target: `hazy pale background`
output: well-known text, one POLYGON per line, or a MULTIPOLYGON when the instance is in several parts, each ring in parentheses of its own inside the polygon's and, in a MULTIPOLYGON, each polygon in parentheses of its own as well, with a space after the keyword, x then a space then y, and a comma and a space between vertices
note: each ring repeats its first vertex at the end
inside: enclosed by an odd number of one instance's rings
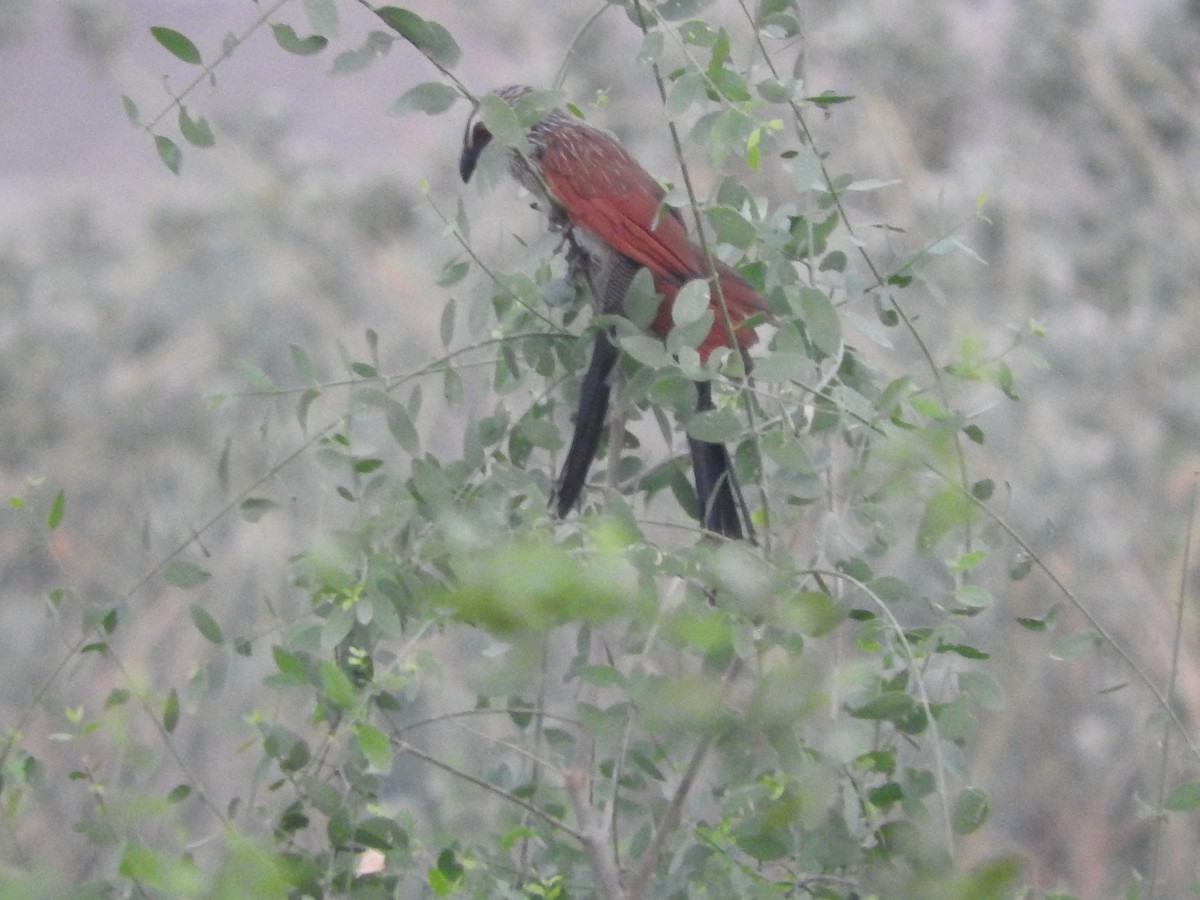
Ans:
MULTIPOLYGON (((344 377, 340 352, 365 359, 364 329, 377 330, 386 371, 406 371, 439 354, 437 269, 454 252, 430 203, 452 214, 460 193, 480 213, 506 201, 462 191, 455 170, 465 105, 437 118, 388 116, 388 106, 406 89, 437 74, 402 44, 363 73, 327 75, 333 55, 290 57, 261 29, 187 103, 215 126, 215 149, 186 148, 181 177, 163 167, 147 134, 128 124, 119 97, 128 93, 147 120, 166 105, 163 76, 178 90, 195 74, 149 38, 151 24, 181 29, 212 59, 225 33, 245 30, 259 13, 248 0, 0 0, 0 492, 29 501, 0 517, 0 725, 15 723, 75 638, 83 609, 118 606, 126 617, 125 656, 148 683, 186 678, 194 640, 176 590, 131 590, 153 565, 298 442, 288 406, 259 401, 211 403, 215 394, 246 389, 239 361, 295 385, 288 343, 305 345, 326 377, 344 377), (43 526, 49 498, 65 489, 68 517, 50 541, 43 526), (65 586, 72 595, 53 610, 46 593, 65 586), (224 485, 217 459, 230 449, 224 485)), ((923 327, 939 349, 970 333, 998 351, 1032 318, 1045 326, 1044 369, 1024 354, 1013 359, 1021 402, 980 411, 999 507, 1160 684, 1165 678, 1191 486, 1200 463, 1200 219, 1200 3, 1177 0, 845 0, 803 3, 809 87, 857 96, 816 129, 837 170, 903 183, 878 195, 876 216, 919 235, 960 232, 985 261, 956 258, 937 271, 941 303, 914 294, 923 327), (973 218, 982 195, 988 224, 973 218)), ((1013 625, 1014 616, 1041 616, 1059 599, 1041 579, 999 585, 997 610, 980 622, 1008 703, 980 729, 972 771, 993 798, 993 821, 962 847, 967 859, 1013 848, 1031 860, 1030 878, 1089 897, 1114 896, 1143 849, 1159 731, 1141 687, 1100 693, 1132 679, 1110 654, 1055 661, 1056 643, 1082 623, 1068 612, 1063 636, 1035 636, 1013 625)), ((423 2, 419 12, 448 26, 465 51, 458 73, 476 90, 514 81, 549 84, 572 37, 597 4, 423 2)), ((281 561, 338 515, 304 488, 323 473, 304 459, 270 485, 287 513, 249 530, 232 517, 204 534, 217 568, 208 595, 220 616, 262 600, 295 604, 281 561)), ((610 102, 596 113, 655 172, 671 169, 648 74, 630 63, 639 38, 618 10, 610 10, 578 48, 565 87, 580 101, 605 88, 610 102)), ((1194 590, 1185 617, 1179 707, 1186 722, 1200 719, 1194 590)), ((63 676, 61 693, 27 724, 29 739, 54 731, 73 691, 94 699, 84 663, 63 676)), ((1172 870, 1182 885, 1195 864, 1196 830, 1184 819, 1172 828, 1172 870)), ((430 406, 419 425, 428 444, 452 446, 463 416, 430 406)), ((376 23, 357 3, 343 2, 337 51, 359 45, 376 23)), ((87 798, 64 793, 60 807, 41 810, 48 834, 64 830, 87 798)), ((307 32, 300 2, 275 17, 307 32)), ((475 239, 488 250, 487 221, 481 214, 475 239)), ((179 140, 170 115, 161 129, 179 140)))

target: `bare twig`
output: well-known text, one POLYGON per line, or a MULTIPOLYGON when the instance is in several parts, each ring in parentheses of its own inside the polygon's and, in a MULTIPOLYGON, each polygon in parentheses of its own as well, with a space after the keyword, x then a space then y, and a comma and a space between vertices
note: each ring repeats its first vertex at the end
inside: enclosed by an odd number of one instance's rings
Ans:
POLYGON ((608 840, 608 833, 595 816, 589 799, 589 771, 594 748, 593 737, 585 730, 580 731, 573 760, 565 779, 565 788, 571 801, 581 833, 580 837, 585 853, 598 880, 602 895, 607 900, 627 900, 628 896, 622 886, 615 856, 608 840))
POLYGON ((402 739, 392 736, 389 741, 398 749, 410 754, 452 775, 515 804, 545 822, 552 827, 569 835, 583 844, 585 840, 584 834, 536 805, 519 797, 512 793, 448 764, 402 739))
MULTIPOLYGON (((683 808, 702 766, 720 732, 714 729, 706 732, 695 749, 675 790, 634 875, 630 881, 629 898, 637 900, 665 851, 667 841, 673 834, 680 820, 683 808)), ((723 688, 727 691, 740 674, 743 666, 741 657, 735 657, 723 679, 723 688)))
MULTIPOLYGON (((1186 604, 1190 567, 1191 551, 1200 495, 1200 471, 1193 474, 1189 520, 1186 529, 1181 568, 1179 590, 1176 603, 1176 615, 1172 651, 1166 696, 1168 703, 1174 692, 1177 679, 1183 627, 1183 617, 1186 604)), ((1164 725, 1161 748, 1156 808, 1157 814, 1151 836, 1150 862, 1146 884, 1146 900, 1153 900, 1163 833, 1165 825, 1164 805, 1166 797, 1172 728, 1169 722, 1164 725)))
POLYGON ((142 126, 145 131, 149 133, 174 109, 182 106, 182 101, 201 84, 212 78, 216 71, 244 41, 267 22, 271 16, 291 0, 279 0, 266 9, 240 34, 234 36, 232 41, 222 47, 221 53, 212 63, 204 64, 198 75, 177 94, 171 93, 171 101, 148 123, 142 126))
MULTIPOLYGON (((964 495, 1002 529, 1054 586, 1083 617, 1104 643, 1109 646, 1142 684, 1153 696, 1159 706, 1183 739, 1192 755, 1200 761, 1200 748, 1170 703, 1168 697, 1154 682, 1146 671, 1134 660, 1130 652, 1123 647, 1084 602, 1064 584, 1049 566, 1006 520, 968 490, 963 490, 964 495)), ((940 472, 930 467, 933 472, 948 481, 940 472)))

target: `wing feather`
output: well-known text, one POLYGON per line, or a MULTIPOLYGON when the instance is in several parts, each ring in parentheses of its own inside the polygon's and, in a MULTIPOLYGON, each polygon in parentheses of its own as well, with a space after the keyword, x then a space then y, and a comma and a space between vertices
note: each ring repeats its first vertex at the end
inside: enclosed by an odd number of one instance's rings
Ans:
MULTIPOLYGON (((688 280, 707 277, 707 268, 700 248, 693 243, 683 222, 661 204, 665 193, 656 181, 612 138, 597 129, 581 124, 557 130, 548 137, 540 153, 541 173, 548 189, 575 227, 584 229, 615 250, 651 271, 663 300, 652 330, 664 337, 672 326, 671 307, 679 287, 688 280)), ((757 342, 754 329, 736 327, 753 314, 767 310, 759 294, 734 270, 718 261, 717 272, 738 345, 744 348, 757 342)), ((729 346, 727 329, 719 316, 699 349, 703 359, 717 346, 729 346)))

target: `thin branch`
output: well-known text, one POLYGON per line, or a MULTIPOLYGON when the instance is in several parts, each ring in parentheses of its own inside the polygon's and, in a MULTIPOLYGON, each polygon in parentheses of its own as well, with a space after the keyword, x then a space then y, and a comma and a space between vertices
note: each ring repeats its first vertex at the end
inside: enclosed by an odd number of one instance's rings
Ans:
MULTIPOLYGON (((1003 530, 1055 587, 1084 618, 1105 644, 1109 646, 1142 684, 1148 689, 1183 739, 1193 756, 1200 760, 1200 749, 1170 703, 1168 698, 1126 649, 1121 645, 1083 601, 1074 594, 1011 525, 1001 516, 967 490, 962 490, 965 496, 1003 530)), ((929 466, 931 471, 951 484, 949 479, 929 466)))
POLYGON ((569 43, 567 51, 552 83, 554 89, 561 90, 565 78, 568 65, 578 46, 583 37, 587 32, 614 4, 605 2, 583 23, 569 43))
POLYGON ((174 109, 182 106, 182 101, 201 84, 213 77, 217 69, 226 60, 232 57, 233 53, 243 42, 268 21, 270 17, 292 0, 279 0, 269 7, 249 26, 239 35, 234 36, 234 40, 222 46, 221 54, 211 63, 203 65, 199 74, 178 94, 171 94, 171 102, 166 106, 148 123, 141 127, 148 133, 153 133, 153 128, 174 109))
MULTIPOLYGON (((665 851, 667 841, 673 834, 680 820, 683 807, 690 794, 696 779, 719 733, 714 729, 707 732, 696 747, 659 823, 635 873, 630 881, 629 897, 633 900, 640 898, 643 890, 665 851)), ((743 666, 741 657, 735 657, 723 679, 723 687, 726 691, 741 673, 743 666)))
MULTIPOLYGON (((475 263, 497 287, 504 288, 501 277, 481 259, 456 226, 448 218, 433 200, 430 194, 426 191, 425 196, 428 203, 435 213, 445 226, 451 229, 451 233, 465 251, 475 263)), ((546 323, 551 327, 557 327, 557 323, 543 312, 530 306, 521 298, 514 295, 512 299, 518 305, 536 318, 546 323)), ((560 252, 561 246, 555 253, 560 252)))
POLYGON ((403 752, 411 754, 437 768, 493 794, 521 808, 542 820, 552 827, 565 833, 576 839, 582 844, 587 843, 584 834, 534 804, 519 797, 512 793, 446 763, 400 738, 392 736, 389 741, 403 752))
MULTIPOLYGON (((474 105, 478 101, 461 80, 447 68, 427 53, 423 48, 409 40, 407 36, 397 32, 401 38, 408 42, 435 68, 460 91, 463 96, 474 105)), ((379 10, 366 0, 357 0, 362 6, 380 18, 391 29, 390 23, 381 15, 379 10)))
MULTIPOLYGON (((1166 694, 1168 702, 1174 693, 1178 674, 1179 660, 1191 560, 1191 552, 1200 496, 1200 471, 1193 474, 1189 519, 1186 529, 1181 568, 1179 590, 1176 602, 1176 617, 1168 683, 1166 694)), ((1164 727, 1160 756, 1156 806, 1157 814, 1151 836, 1151 850, 1147 881, 1146 900, 1152 900, 1156 883, 1159 858, 1165 821, 1164 809, 1167 787, 1167 776, 1170 754, 1171 727, 1168 722, 1164 727)))
POLYGON ((946 767, 942 750, 939 728, 925 684, 922 669, 900 623, 885 602, 865 583, 844 572, 836 570, 813 570, 811 574, 840 580, 853 585, 867 596, 882 612, 903 649, 917 694, 929 728, 935 764, 934 772, 937 789, 941 799, 942 825, 944 829, 947 849, 952 860, 955 854, 954 835, 950 811, 949 790, 945 775, 946 767))
MULTIPOLYGON (((627 896, 621 884, 615 848, 610 846, 609 833, 597 818, 591 805, 589 772, 592 766, 595 751, 593 734, 585 729, 581 729, 565 780, 565 786, 583 835, 583 848, 606 900, 626 900, 627 896)), ((589 629, 588 657, 590 662, 592 643, 589 629)), ((584 691, 595 692, 595 687, 585 684, 584 691)))

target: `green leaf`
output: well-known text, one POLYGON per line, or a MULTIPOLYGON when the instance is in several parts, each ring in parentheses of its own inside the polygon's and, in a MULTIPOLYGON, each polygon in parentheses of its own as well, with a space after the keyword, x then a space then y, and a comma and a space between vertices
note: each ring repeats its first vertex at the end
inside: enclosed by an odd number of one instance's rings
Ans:
POLYGON ((705 212, 707 217, 714 228, 718 240, 744 250, 749 248, 755 241, 757 236, 755 226, 732 207, 718 205, 707 208, 705 212))
POLYGON ((276 41, 282 49, 293 54, 303 56, 313 55, 324 49, 328 44, 328 38, 322 35, 314 34, 301 39, 290 25, 283 23, 273 23, 271 27, 276 41))
POLYGON ((453 105, 459 96, 458 91, 449 85, 437 82, 429 82, 413 86, 391 105, 388 111, 393 115, 402 115, 412 112, 420 112, 430 115, 442 113, 453 105))
POLYGON ((1080 659, 1090 655, 1102 646, 1102 639, 1098 633, 1092 629, 1088 628, 1068 637, 1055 648, 1051 653, 1052 658, 1065 661, 1080 659))
POLYGON ((378 728, 363 722, 356 727, 356 736, 359 747, 372 770, 378 773, 387 773, 391 771, 392 763, 392 749, 388 738, 385 733, 378 728))
POLYGON ((181 103, 179 114, 179 125, 181 133, 188 142, 197 147, 206 148, 214 145, 215 139, 212 131, 206 119, 202 117, 193 120, 185 107, 181 103))
POLYGON ((631 335, 618 337, 618 343, 625 352, 643 365, 654 368, 658 368, 671 365, 672 361, 661 341, 647 335, 631 335))
POLYGON ((813 368, 811 360, 803 353, 786 351, 775 351, 755 361, 754 375, 755 381, 768 382, 800 381, 813 368))
POLYGON ((65 511, 65 493, 61 488, 56 494, 52 502, 47 519, 47 523, 50 530, 56 529, 61 522, 65 511))
POLYGON ((219 645, 223 643, 223 635, 219 625, 211 615, 202 607, 198 605, 191 605, 190 612, 193 623, 199 632, 212 643, 219 645))
POLYGON ((182 153, 177 144, 167 137, 160 135, 155 135, 154 140, 159 157, 172 173, 179 175, 182 162, 182 153))
POLYGON ((275 391, 275 382, 272 382, 271 377, 257 366, 252 365, 244 360, 238 360, 235 364, 241 377, 246 379, 246 383, 250 385, 253 390, 260 391, 275 391))
POLYGON ((133 840, 124 845, 119 866, 119 873, 124 877, 140 885, 143 890, 147 889, 170 896, 199 896, 204 894, 204 880, 195 862, 188 857, 173 857, 151 849, 133 840))
POLYGON ((1189 811, 1200 807, 1200 782, 1190 782, 1182 785, 1171 792, 1164 802, 1164 808, 1170 811, 1189 811))
POLYGON ((340 31, 340 21, 337 6, 334 0, 304 0, 304 8, 310 26, 313 31, 328 38, 336 38, 340 31))
POLYGON ((438 23, 427 20, 408 10, 392 6, 375 9, 376 14, 387 24, 433 61, 447 68, 452 68, 459 60, 461 52, 458 46, 448 31, 438 23))
POLYGON ((988 556, 988 550, 977 550, 971 552, 962 554, 953 559, 947 560, 947 564, 953 571, 961 573, 969 571, 980 565, 988 556))
POLYGON ((254 497, 245 500, 239 506, 239 510, 244 520, 251 523, 259 522, 267 513, 276 508, 277 504, 268 498, 254 497))
POLYGON ((826 91, 818 95, 805 98, 806 100, 826 109, 834 105, 848 102, 854 99, 854 95, 839 95, 832 91, 826 91))
POLYGON ((166 49, 175 56, 186 63, 198 65, 202 63, 201 55, 195 44, 183 34, 175 30, 160 26, 152 26, 149 33, 166 49))
POLYGON ((645 34, 637 54, 638 61, 645 65, 657 63, 662 54, 664 47, 664 37, 661 31, 650 31, 645 34))
POLYGON ((993 601, 991 595, 981 585, 965 584, 955 590, 954 595, 956 602, 966 609, 977 611, 989 608, 993 601))
POLYGON ((919 553, 924 554, 931 552, 938 542, 954 529, 969 524, 975 516, 976 508, 969 498, 956 487, 948 486, 929 499, 918 527, 916 546, 919 553))
POLYGON ((836 310, 827 294, 817 288, 805 287, 800 292, 800 308, 805 332, 815 348, 826 356, 837 356, 841 350, 842 340, 841 324, 836 310))
POLYGON ((746 159, 748 167, 753 171, 758 171, 761 161, 761 139, 763 131, 762 127, 755 127, 747 141, 746 159))
POLYGON ((377 59, 387 54, 396 38, 392 35, 380 30, 372 30, 361 47, 344 51, 335 58, 330 71, 334 74, 346 74, 363 70, 369 66, 377 59))
POLYGON ((676 327, 686 326, 700 319, 709 308, 711 300, 709 288, 707 282, 701 279, 695 279, 685 284, 677 293, 672 306, 672 318, 676 327))
POLYGON ((316 374, 315 367, 309 355, 305 349, 297 344, 293 343, 289 345, 289 350, 295 367, 302 378, 312 381, 316 379, 316 374))
POLYGON ((820 271, 829 271, 844 272, 848 262, 846 255, 842 250, 834 250, 827 254, 821 261, 818 267, 820 271))
POLYGON ((736 845, 743 851, 752 857, 760 861, 771 861, 780 859, 788 855, 792 850, 790 842, 784 839, 787 832, 776 828, 767 827, 759 823, 755 823, 760 826, 745 833, 739 833, 735 838, 736 845))
POLYGON ((686 74, 677 80, 671 89, 667 99, 665 111, 669 119, 677 119, 693 105, 703 100, 706 95, 705 84, 701 73, 694 72, 686 74))
POLYGON ((693 16, 698 12, 711 4, 713 0, 664 0, 657 8, 657 13, 666 21, 671 21, 693 16))
POLYGON ((1028 630, 1035 632, 1043 632, 1049 629, 1049 624, 1045 619, 1041 619, 1029 617, 1016 617, 1017 623, 1028 630))
POLYGON ((465 872, 464 866, 456 859, 453 849, 448 848, 441 851, 438 857, 436 867, 429 869, 430 884, 441 897, 455 891, 461 886, 465 872))
POLYGON ((218 482, 223 493, 229 491, 229 461, 232 444, 232 440, 227 437, 222 451, 218 458, 217 471, 218 482))
POLYGON ((902 691, 886 691, 869 699, 859 707, 850 709, 850 715, 857 719, 899 721, 907 718, 917 711, 918 706, 915 700, 908 694, 902 691))
POLYGON ((175 560, 168 564, 164 570, 164 578, 171 585, 184 589, 190 589, 198 586, 206 581, 210 577, 209 573, 190 561, 175 560))
MULTIPOLYGON (((437 284, 442 287, 450 287, 459 282, 470 271, 470 263, 465 260, 451 260, 445 264, 437 280, 437 284)), ((443 318, 443 339, 445 343, 450 343, 445 334, 445 312, 443 318)), ((453 310, 454 302, 452 297, 446 302, 446 308, 453 310)), ((450 318, 451 326, 453 323, 453 314, 450 318)))
POLYGON ((958 835, 965 835, 973 833, 979 829, 987 819, 990 811, 989 799, 986 793, 976 788, 968 788, 959 796, 955 806, 952 820, 954 833, 958 835))
POLYGON ((1004 708, 1005 702, 1003 691, 999 683, 992 677, 985 673, 977 671, 969 671, 958 674, 958 680, 959 688, 975 702, 984 708, 993 711, 998 711, 1004 708))
POLYGON ((791 100, 794 90, 794 84, 780 82, 772 78, 768 78, 757 84, 756 88, 761 98, 769 103, 786 103, 791 100))
POLYGON ((745 424, 733 409, 723 408, 698 413, 687 421, 686 429, 689 436, 696 439, 713 443, 728 443, 739 437, 745 430, 745 424))
MULTIPOLYGON (((444 348, 448 348, 453 340, 455 327, 456 310, 457 308, 454 300, 451 296, 445 303, 440 317, 439 328, 440 337, 444 348)), ((467 267, 464 263, 464 272, 467 267)))
POLYGON ((878 190, 882 188, 896 185, 902 183, 896 179, 883 180, 877 179, 862 179, 864 180, 853 181, 844 188, 845 191, 853 191, 866 192, 878 190))
POLYGON ((734 103, 740 104, 750 100, 751 96, 748 85, 741 74, 725 67, 718 67, 708 70, 709 77, 719 93, 725 98, 734 103))
POLYGON ((136 126, 140 125, 140 114, 136 104, 128 95, 122 95, 121 99, 124 111, 127 117, 132 124, 136 126))
POLYGON ((989 654, 970 645, 959 643, 951 644, 939 644, 937 651, 944 653, 954 653, 967 659, 986 660, 991 658, 989 654))
POLYGON ((278 761, 281 771, 288 773, 298 772, 311 761, 311 752, 305 740, 293 732, 281 726, 271 726, 265 735, 263 747, 268 757, 278 761))
POLYGON ((781 619, 802 634, 814 637, 819 637, 831 631, 845 619, 845 613, 834 598, 827 593, 804 591, 786 604, 781 612, 781 619))
POLYGON ((281 677, 280 682, 297 686, 309 684, 309 678, 302 658, 277 645, 272 648, 272 655, 281 677))
POLYGON ((377 470, 383 467, 384 461, 378 458, 364 458, 356 460, 353 466, 353 471, 357 474, 368 474, 377 470))
POLYGON ((298 401, 296 414, 298 422, 301 428, 306 430, 308 413, 312 403, 322 394, 317 388, 308 388, 303 393, 298 401))
POLYGON ((348 710, 354 705, 356 697, 354 687, 350 679, 336 663, 330 660, 323 660, 320 667, 322 690, 336 706, 344 710, 348 710))
POLYGON ((175 729, 178 723, 179 715, 179 703, 177 691, 173 688, 169 693, 165 702, 162 715, 162 724, 167 733, 172 733, 175 729))

